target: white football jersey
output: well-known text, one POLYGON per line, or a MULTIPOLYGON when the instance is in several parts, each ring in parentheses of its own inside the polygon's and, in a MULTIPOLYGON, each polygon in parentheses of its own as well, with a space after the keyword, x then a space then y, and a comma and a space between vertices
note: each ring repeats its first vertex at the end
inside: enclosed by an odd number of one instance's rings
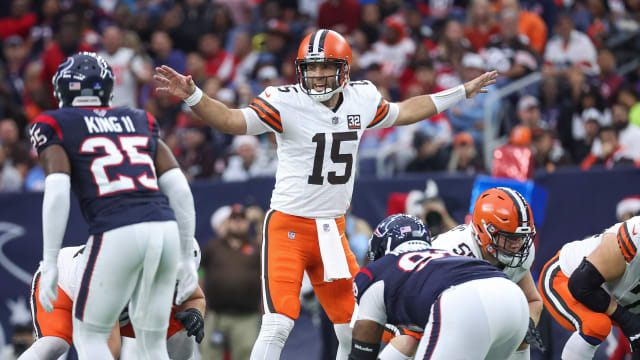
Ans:
POLYGON ((368 81, 351 81, 343 91, 343 99, 335 111, 314 100, 297 85, 289 85, 267 88, 246 108, 242 109, 247 125, 247 134, 255 135, 271 131, 276 133, 278 162, 275 188, 272 194, 270 207, 287 214, 309 218, 336 218, 344 215, 351 202, 358 146, 364 131, 369 128, 391 127, 398 116, 398 106, 383 99, 373 84, 368 81))
MULTIPOLYGON (((446 232, 436 236, 432 242, 432 246, 437 249, 447 250, 458 255, 467 256, 482 259, 482 253, 480 247, 475 238, 470 225, 466 224, 462 224, 446 232)), ((510 267, 505 267, 503 271, 507 277, 515 283, 517 283, 529 272, 535 257, 535 248, 532 243, 529 254, 522 265, 516 268, 510 267)))
POLYGON ((145 62, 142 57, 136 55, 135 51, 128 48, 122 47, 111 55, 104 51, 99 53, 107 62, 112 68, 115 78, 114 86, 112 92, 113 96, 112 105, 114 107, 126 106, 134 108, 138 107, 138 85, 135 73, 142 73, 145 69, 145 62))
POLYGON ((588 256, 600 244, 605 233, 610 233, 617 234, 617 241, 623 255, 627 263, 625 271, 622 277, 614 281, 604 283, 603 288, 622 305, 626 307, 631 311, 635 313, 640 313, 640 257, 636 256, 637 248, 640 247, 640 216, 636 216, 623 223, 618 223, 605 230, 603 233, 589 237, 585 239, 571 242, 564 245, 560 252, 559 261, 562 272, 569 277, 582 261, 583 258, 588 256))
POLYGON ((75 301, 74 297, 75 295, 75 284, 81 283, 75 279, 79 279, 82 275, 82 261, 83 257, 82 254, 85 247, 84 245, 80 246, 70 247, 65 247, 61 249, 58 255, 57 265, 58 269, 58 285, 69 297, 73 301, 75 301))

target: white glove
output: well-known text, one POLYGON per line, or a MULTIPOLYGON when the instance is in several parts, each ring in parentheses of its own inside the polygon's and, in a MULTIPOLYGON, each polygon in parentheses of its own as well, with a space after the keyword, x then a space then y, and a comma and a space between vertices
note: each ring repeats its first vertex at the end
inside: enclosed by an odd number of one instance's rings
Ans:
POLYGON ((38 283, 39 289, 39 300, 45 311, 49 313, 53 311, 53 304, 56 300, 58 295, 57 289, 58 285, 58 270, 56 264, 46 264, 42 261, 40 266, 41 270, 40 278, 38 283))
POLYGON ((189 298, 196 289, 198 285, 198 275, 193 260, 189 258, 181 261, 178 265, 177 281, 176 290, 176 299, 175 301, 176 305, 180 305, 189 298))

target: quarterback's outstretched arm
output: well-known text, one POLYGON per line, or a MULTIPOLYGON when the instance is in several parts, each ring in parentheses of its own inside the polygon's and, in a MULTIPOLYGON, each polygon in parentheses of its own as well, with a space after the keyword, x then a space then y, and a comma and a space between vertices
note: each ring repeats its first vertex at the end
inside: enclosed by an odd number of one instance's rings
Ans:
POLYGON ((497 71, 487 72, 464 84, 438 93, 433 94, 416 96, 405 100, 399 103, 399 114, 394 126, 408 125, 425 119, 435 115, 447 109, 456 103, 466 98, 471 98, 480 93, 485 93, 488 91, 484 87, 495 84, 498 75, 497 71))
POLYGON ((199 117, 208 125, 220 132, 237 135, 245 135, 247 130, 246 122, 240 109, 230 109, 223 103, 209 97, 196 87, 191 76, 185 76, 177 72, 169 66, 163 65, 155 69, 159 75, 154 75, 154 79, 160 82, 164 86, 156 88, 156 91, 169 94, 184 100, 199 117))

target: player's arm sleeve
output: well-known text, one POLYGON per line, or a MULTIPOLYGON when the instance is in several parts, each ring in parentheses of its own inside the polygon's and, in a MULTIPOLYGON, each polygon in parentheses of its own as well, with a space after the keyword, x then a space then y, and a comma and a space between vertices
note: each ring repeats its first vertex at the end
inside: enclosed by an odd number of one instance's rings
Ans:
POLYGON ((36 149, 39 154, 50 145, 58 144, 62 144, 63 136, 61 129, 57 121, 53 117, 46 114, 40 114, 34 121, 29 130, 30 139, 32 146, 36 149))
POLYGON ((241 109, 246 122, 246 135, 258 135, 269 131, 279 133, 283 132, 282 120, 278 108, 278 100, 279 93, 274 87, 268 87, 251 102, 248 107, 241 109))
POLYGON ((372 320, 379 324, 384 325, 387 321, 387 317, 384 299, 384 281, 379 280, 368 287, 362 294, 358 294, 358 316, 357 320, 372 320))
POLYGON ((176 167, 165 172, 159 177, 158 182, 160 190, 168 199, 170 205, 174 212, 178 225, 180 240, 182 258, 190 257, 193 252, 193 241, 195 230, 195 213, 194 202, 192 194, 186 178, 180 169, 176 167))
POLYGON ((71 184, 69 175, 65 173, 51 173, 45 179, 44 194, 42 210, 43 242, 43 261, 45 265, 57 266, 57 259, 62 243, 67 224, 70 207, 70 192, 71 184))
POLYGON ((377 128, 385 128, 393 126, 398 117, 399 111, 399 106, 395 103, 389 102, 383 98, 381 94, 375 89, 376 97, 375 95, 377 105, 375 114, 372 120, 367 126, 368 129, 377 128))

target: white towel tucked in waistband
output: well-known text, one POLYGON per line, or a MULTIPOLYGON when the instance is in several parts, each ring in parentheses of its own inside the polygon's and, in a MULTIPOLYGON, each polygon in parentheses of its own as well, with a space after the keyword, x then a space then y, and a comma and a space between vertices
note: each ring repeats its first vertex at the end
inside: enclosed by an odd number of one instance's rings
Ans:
POLYGON ((340 279, 349 279, 351 276, 341 239, 335 219, 316 219, 317 231, 320 251, 324 268, 324 282, 330 282, 340 279))

